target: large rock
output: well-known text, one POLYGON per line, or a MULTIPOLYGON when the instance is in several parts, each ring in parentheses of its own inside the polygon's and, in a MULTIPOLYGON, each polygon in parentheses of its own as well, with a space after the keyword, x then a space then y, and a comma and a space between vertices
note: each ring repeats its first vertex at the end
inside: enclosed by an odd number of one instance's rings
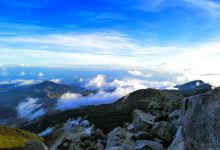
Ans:
POLYGON ((131 132, 126 131, 122 128, 120 127, 118 127, 116 128, 107 135, 107 143, 106 150, 133 150, 134 148, 134 140, 132 139, 133 135, 133 134, 129 133, 131 132))
POLYGON ((186 149, 193 150, 219 150, 220 148, 220 88, 216 88, 215 90, 208 92, 204 94, 186 98, 182 101, 182 118, 181 122, 182 126, 182 131, 184 139, 184 144, 186 148, 186 149))
POLYGON ((155 122, 155 116, 152 115, 148 113, 144 113, 144 112, 137 109, 135 111, 134 109, 133 116, 133 122, 136 133, 138 131, 144 131, 148 132, 153 126, 155 124, 154 120, 155 122))
POLYGON ((178 129, 174 139, 172 143, 169 147, 168 150, 185 150, 184 145, 184 139, 182 133, 182 127, 181 125, 178 129))
POLYGON ((135 146, 135 150, 163 150, 163 146, 161 144, 154 141, 144 140, 138 140, 137 142, 136 140, 135 146))
POLYGON ((37 140, 31 140, 27 142, 26 141, 24 148, 24 150, 48 150, 47 146, 42 142, 37 140))

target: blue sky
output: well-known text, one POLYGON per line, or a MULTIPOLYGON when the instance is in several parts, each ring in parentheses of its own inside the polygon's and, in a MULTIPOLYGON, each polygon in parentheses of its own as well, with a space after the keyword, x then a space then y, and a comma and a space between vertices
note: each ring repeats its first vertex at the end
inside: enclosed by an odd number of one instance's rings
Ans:
POLYGON ((124 1, 114 0, 72 0, 46 0, 42 1, 34 0, 0 0, 0 65, 6 65, 15 64, 22 65, 45 66, 97 65, 104 65, 135 66, 176 71, 191 71, 198 74, 219 74, 214 64, 219 64, 220 50, 220 1, 208 0, 128 0, 124 1))

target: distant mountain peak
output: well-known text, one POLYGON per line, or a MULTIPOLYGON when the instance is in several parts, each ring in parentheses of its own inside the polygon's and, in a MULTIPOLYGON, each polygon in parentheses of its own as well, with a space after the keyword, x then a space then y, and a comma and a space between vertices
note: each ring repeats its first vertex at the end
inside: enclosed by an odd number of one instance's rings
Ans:
POLYGON ((66 87, 64 88, 68 87, 71 88, 67 85, 64 85, 56 83, 55 83, 51 81, 45 80, 47 81, 44 81, 40 83, 33 86, 33 88, 46 88, 50 87, 54 88, 58 87, 56 88, 62 87, 66 87))
POLYGON ((180 90, 191 90, 197 88, 201 86, 209 85, 210 84, 203 82, 205 81, 199 80, 196 80, 192 81, 185 83, 181 85, 176 85, 175 87, 179 89, 180 90))

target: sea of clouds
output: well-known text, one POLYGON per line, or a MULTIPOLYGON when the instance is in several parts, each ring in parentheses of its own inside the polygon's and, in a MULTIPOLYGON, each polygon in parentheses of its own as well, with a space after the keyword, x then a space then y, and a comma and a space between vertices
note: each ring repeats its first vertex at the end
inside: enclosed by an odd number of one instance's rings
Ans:
MULTIPOLYGON (((170 89, 174 87, 175 85, 174 83, 166 81, 165 82, 153 81, 131 78, 126 78, 121 80, 117 79, 112 80, 114 81, 109 82, 106 80, 106 76, 102 74, 98 74, 95 78, 91 79, 85 86, 85 88, 95 90, 97 90, 96 94, 92 93, 86 96, 84 96, 78 93, 74 93, 68 92, 62 95, 60 99, 58 100, 56 105, 56 109, 61 110, 65 110, 69 109, 78 108, 82 106, 95 105, 106 104, 115 102, 118 99, 136 90, 141 89, 145 89, 149 87, 154 88, 158 88, 156 89, 163 88, 170 89)), ((136 76, 137 75, 143 75, 136 72, 134 72, 136 76)))
MULTIPOLYGON (((122 97, 127 95, 132 92, 141 89, 151 88, 162 89, 173 89, 176 84, 180 84, 189 81, 186 77, 179 74, 169 74, 165 72, 160 72, 156 74, 153 72, 148 73, 137 70, 128 70, 127 75, 122 78, 112 78, 109 81, 109 76, 105 74, 97 74, 92 78, 88 80, 79 76, 77 77, 78 81, 83 88, 90 90, 95 91, 86 96, 79 93, 68 92, 63 94, 57 101, 53 109, 61 111, 78 108, 85 106, 94 105, 107 104, 112 103, 122 97)), ((40 104, 38 99, 34 98, 28 98, 19 104, 16 109, 18 114, 19 118, 25 118, 31 121, 32 120, 37 118, 46 114, 46 111, 42 104, 40 104)), ((23 80, 12 81, 10 82, 17 83, 20 85, 27 85, 36 84, 40 82, 39 78, 36 80, 23 80)), ((62 78, 54 78, 49 80, 56 83, 62 83, 62 78)), ((1 84, 6 84, 9 82, 3 83, 1 84)))

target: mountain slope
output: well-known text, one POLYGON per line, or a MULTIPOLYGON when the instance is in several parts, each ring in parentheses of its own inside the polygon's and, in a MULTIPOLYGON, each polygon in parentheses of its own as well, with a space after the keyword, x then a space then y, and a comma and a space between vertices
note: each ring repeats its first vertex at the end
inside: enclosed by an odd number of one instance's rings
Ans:
POLYGON ((71 87, 71 86, 54 83, 50 81, 44 81, 44 82, 31 86, 27 87, 23 87, 10 89, 6 91, 0 92, 0 99, 1 97, 0 104, 2 106, 8 106, 15 107, 22 101, 29 97, 36 98, 40 99, 41 101, 45 102, 45 101, 50 103, 51 101, 52 103, 54 102, 50 100, 54 100, 57 99, 65 93, 68 92, 79 92, 79 93, 83 91, 83 89, 71 87))
POLYGON ((49 127, 52 127, 58 124, 66 122, 69 118, 87 117, 87 119, 97 127, 102 129, 106 133, 110 131, 113 128, 117 126, 122 125, 126 122, 130 122, 132 118, 132 114, 133 110, 137 108, 144 111, 151 111, 151 108, 148 107, 151 102, 153 101, 157 102, 159 106, 158 111, 153 111, 157 117, 165 116, 166 112, 171 112, 178 107, 180 99, 182 99, 181 95, 179 96, 171 94, 166 91, 159 90, 153 89, 142 89, 144 90, 139 90, 132 93, 120 99, 116 102, 112 104, 108 104, 96 106, 91 106, 83 108, 66 111, 50 115, 45 116, 35 121, 31 124, 23 125, 22 128, 26 130, 32 131, 38 133, 49 127), (143 92, 143 95, 139 94, 143 92))

